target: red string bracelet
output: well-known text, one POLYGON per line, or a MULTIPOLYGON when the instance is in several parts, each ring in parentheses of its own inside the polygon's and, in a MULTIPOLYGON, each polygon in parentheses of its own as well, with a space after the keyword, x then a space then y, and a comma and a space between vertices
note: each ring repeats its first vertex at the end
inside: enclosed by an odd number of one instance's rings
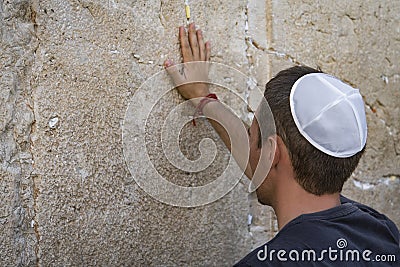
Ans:
POLYGON ((201 99, 201 100, 197 106, 195 110, 195 112, 193 116, 193 120, 192 121, 194 126, 196 126, 196 124, 195 119, 197 115, 203 115, 203 109, 206 104, 210 102, 217 101, 218 101, 218 99, 216 95, 217 94, 211 93, 201 99))

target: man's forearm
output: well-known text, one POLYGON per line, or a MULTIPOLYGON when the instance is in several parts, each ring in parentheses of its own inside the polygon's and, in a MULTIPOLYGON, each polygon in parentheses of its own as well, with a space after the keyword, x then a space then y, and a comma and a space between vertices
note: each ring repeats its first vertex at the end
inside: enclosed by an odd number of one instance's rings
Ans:
POLYGON ((206 104, 203 109, 203 113, 209 120, 209 121, 227 147, 231 152, 235 160, 239 166, 244 172, 248 178, 252 179, 252 171, 249 164, 249 143, 247 131, 245 124, 241 120, 219 101, 213 101, 206 104))

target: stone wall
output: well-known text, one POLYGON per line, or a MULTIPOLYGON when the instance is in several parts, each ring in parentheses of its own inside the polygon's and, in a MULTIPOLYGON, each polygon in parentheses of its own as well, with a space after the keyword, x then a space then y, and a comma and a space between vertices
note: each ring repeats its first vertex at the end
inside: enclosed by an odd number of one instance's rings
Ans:
MULTIPOLYGON (((223 198, 204 206, 188 208, 171 206, 158 202, 141 189, 133 178, 124 158, 122 131, 126 109, 138 88, 150 77, 163 69, 162 64, 167 57, 179 62, 177 27, 185 22, 184 1, 74 0, 5 0, 0 3, 0 99, 0 189, 0 266, 217 266, 230 266, 257 245, 271 238, 277 231, 274 215, 270 208, 260 206, 252 195, 248 196, 244 180, 223 198)), ((193 18, 213 45, 212 60, 238 69, 261 87, 281 69, 297 64, 306 64, 337 76, 360 89, 365 101, 369 130, 367 150, 358 168, 344 188, 344 194, 384 212, 400 226, 400 107, 400 27, 400 3, 393 1, 275 1, 190 1, 193 18)), ((201 121, 196 129, 188 125, 183 129, 180 146, 187 157, 193 159, 199 156, 198 146, 201 138, 210 137, 215 141, 218 153, 211 167, 197 174, 179 171, 165 159, 160 146, 161 124, 169 111, 183 100, 173 91, 160 98, 146 126, 146 146, 156 169, 172 182, 187 184, 206 184, 226 168, 229 155, 209 125, 201 121)), ((250 101, 257 102, 251 81, 233 90, 250 101)), ((224 99, 242 118, 248 118, 245 108, 222 93, 224 99)), ((161 87, 169 82, 164 77, 157 85, 161 87)), ((132 166, 142 173, 140 166, 132 166)))

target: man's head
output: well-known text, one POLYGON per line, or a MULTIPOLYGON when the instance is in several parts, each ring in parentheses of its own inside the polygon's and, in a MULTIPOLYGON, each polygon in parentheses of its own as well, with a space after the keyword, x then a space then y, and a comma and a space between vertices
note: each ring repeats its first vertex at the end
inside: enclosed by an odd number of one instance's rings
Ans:
MULTIPOLYGON (((289 99, 292 88, 296 81, 303 76, 312 73, 319 73, 320 71, 307 67, 297 66, 282 71, 267 83, 264 96, 269 105, 275 120, 277 138, 283 143, 287 151, 294 174, 294 178, 301 187, 308 192, 316 195, 320 195, 337 193, 341 191, 344 183, 349 177, 356 167, 365 149, 350 157, 342 158, 331 156, 319 150, 310 143, 299 131, 292 116, 289 99)), ((266 113, 262 106, 259 111, 259 126, 263 129, 268 127, 266 113)), ((269 136, 268 132, 262 130, 262 135, 259 131, 258 147, 260 149, 269 136)))

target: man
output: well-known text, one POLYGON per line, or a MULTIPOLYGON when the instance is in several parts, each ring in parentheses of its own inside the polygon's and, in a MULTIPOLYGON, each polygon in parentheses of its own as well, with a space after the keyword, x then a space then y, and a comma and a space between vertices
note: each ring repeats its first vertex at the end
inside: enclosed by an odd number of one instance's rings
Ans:
MULTIPOLYGON (((262 106, 256 112, 256 117, 249 129, 249 137, 236 134, 228 135, 243 126, 241 121, 225 108, 209 90, 206 83, 184 83, 200 80, 189 78, 198 75, 206 75, 207 67, 187 65, 182 71, 168 59, 164 64, 175 83, 180 94, 185 98, 191 100, 196 110, 201 112, 207 117, 214 117, 210 122, 230 150, 233 143, 250 149, 248 161, 241 158, 241 153, 232 154, 250 179, 254 179, 255 169, 260 169, 264 176, 256 191, 260 203, 272 206, 277 216, 279 232, 273 239, 253 251, 235 265, 238 266, 400 266, 400 257, 399 232, 394 223, 385 216, 368 207, 345 198, 340 195, 344 183, 355 169, 364 151, 366 139, 366 127, 364 107, 359 92, 333 77, 311 68, 298 66, 282 71, 267 84, 264 95, 275 119, 276 133, 272 134, 264 129, 269 123, 262 106)), ((204 42, 201 30, 197 30, 192 22, 187 34, 183 26, 178 29, 184 64, 196 61, 205 62, 210 60, 211 47, 209 42, 204 42)))

